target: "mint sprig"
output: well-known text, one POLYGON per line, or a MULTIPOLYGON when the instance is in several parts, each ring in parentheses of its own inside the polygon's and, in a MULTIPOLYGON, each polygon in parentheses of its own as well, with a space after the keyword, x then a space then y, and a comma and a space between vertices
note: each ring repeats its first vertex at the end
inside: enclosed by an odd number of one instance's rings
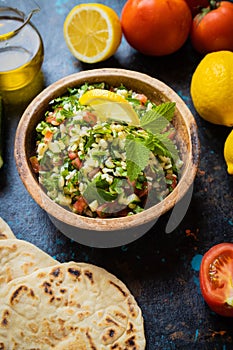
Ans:
POLYGON ((135 138, 131 135, 127 136, 126 141, 126 159, 127 173, 130 181, 136 180, 138 176, 145 168, 148 164, 151 151, 156 154, 170 157, 175 163, 179 156, 178 151, 173 141, 169 138, 170 132, 164 132, 172 120, 175 112, 175 102, 167 102, 159 105, 144 114, 140 122, 140 127, 148 132, 148 138, 135 138))

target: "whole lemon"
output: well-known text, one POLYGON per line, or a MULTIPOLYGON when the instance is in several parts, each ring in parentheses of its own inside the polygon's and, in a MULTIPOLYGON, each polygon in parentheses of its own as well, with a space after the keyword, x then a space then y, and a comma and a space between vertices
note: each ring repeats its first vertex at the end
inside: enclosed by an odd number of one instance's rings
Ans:
POLYGON ((228 136, 225 142, 224 149, 224 156, 227 166, 227 170, 230 175, 233 175, 233 129, 228 136))
POLYGON ((198 65, 192 77, 190 91, 193 103, 196 110, 202 118, 212 123, 227 126, 233 126, 233 52, 229 51, 218 51, 207 54, 198 65))

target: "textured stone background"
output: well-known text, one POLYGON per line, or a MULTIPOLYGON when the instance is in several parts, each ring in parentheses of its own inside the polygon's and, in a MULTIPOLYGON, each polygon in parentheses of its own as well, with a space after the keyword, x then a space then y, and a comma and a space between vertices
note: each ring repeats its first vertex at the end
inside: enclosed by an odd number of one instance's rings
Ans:
MULTIPOLYGON (((143 311, 148 350, 195 349, 227 350, 233 348, 233 337, 232 320, 223 318, 211 312, 204 302, 200 292, 198 275, 202 255, 213 245, 222 242, 232 242, 233 222, 232 200, 233 196, 233 178, 227 174, 223 154, 224 141, 230 130, 224 127, 211 125, 200 118, 195 111, 191 101, 189 90, 192 73, 202 57, 194 52, 188 41, 181 50, 170 56, 157 58, 144 56, 132 49, 124 39, 115 55, 107 61, 93 65, 84 64, 76 60, 69 51, 63 38, 63 22, 69 11, 82 1, 64 0, 36 0, 41 8, 41 12, 34 16, 32 21, 38 29, 43 39, 45 50, 45 56, 40 78, 25 90, 6 97, 5 130, 4 144, 5 164, 0 173, 0 216, 7 221, 18 238, 33 243, 62 262, 72 260, 88 262, 105 268, 124 281, 135 296, 143 311), (201 158, 191 203, 183 220, 173 232, 166 234, 165 229, 170 213, 161 217, 152 229, 136 242, 122 247, 109 249, 99 249, 86 247, 72 241, 56 230, 46 214, 31 198, 24 187, 17 173, 13 155, 15 130, 24 108, 36 92, 42 88, 41 81, 46 86, 67 75, 78 71, 105 67, 116 67, 139 71, 161 80, 170 86, 180 95, 190 108, 198 124, 201 147, 201 158), (15 102, 19 95, 21 103, 15 102)), ((110 6, 120 15, 125 1, 96 1, 110 6)))

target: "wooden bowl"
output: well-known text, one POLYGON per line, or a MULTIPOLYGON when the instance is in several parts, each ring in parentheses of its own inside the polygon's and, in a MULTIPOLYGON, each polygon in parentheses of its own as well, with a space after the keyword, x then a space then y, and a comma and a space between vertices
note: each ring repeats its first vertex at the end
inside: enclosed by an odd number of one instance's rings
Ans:
POLYGON ((94 70, 84 71, 65 77, 46 88, 32 101, 23 114, 16 131, 15 146, 15 159, 19 175, 29 193, 39 206, 47 212, 51 220, 59 230, 72 239, 82 244, 95 247, 114 247, 132 242, 147 232, 161 215, 175 207, 188 192, 193 183, 196 174, 199 158, 199 145, 197 128, 194 117, 184 102, 173 90, 162 82, 147 75, 133 71, 118 69, 98 69, 94 70), (164 200, 140 213, 131 216, 105 219, 84 217, 63 208, 50 199, 41 188, 31 166, 29 159, 35 152, 35 126, 42 120, 51 100, 66 93, 68 88, 78 87, 86 82, 91 83, 106 82, 113 86, 125 85, 129 89, 144 94, 151 100, 157 103, 171 101, 176 103, 176 110, 174 120, 183 165, 178 185, 164 200))

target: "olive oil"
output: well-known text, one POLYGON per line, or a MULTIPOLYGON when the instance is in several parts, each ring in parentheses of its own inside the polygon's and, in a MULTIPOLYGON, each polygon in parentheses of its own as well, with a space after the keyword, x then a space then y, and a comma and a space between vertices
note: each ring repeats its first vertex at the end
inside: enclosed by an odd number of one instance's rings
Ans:
POLYGON ((31 23, 27 23, 24 27, 19 30, 15 35, 11 36, 12 33, 23 25, 23 20, 15 17, 4 17, 0 17, 0 90, 6 91, 20 89, 31 82, 40 69, 43 61, 43 55, 44 53, 42 40, 36 28, 31 23))

